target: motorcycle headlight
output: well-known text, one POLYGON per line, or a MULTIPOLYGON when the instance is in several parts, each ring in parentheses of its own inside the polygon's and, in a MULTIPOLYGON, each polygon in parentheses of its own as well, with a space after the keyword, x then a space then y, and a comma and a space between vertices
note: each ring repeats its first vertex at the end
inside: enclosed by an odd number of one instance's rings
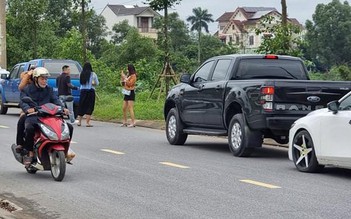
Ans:
POLYGON ((48 127, 43 124, 39 123, 39 126, 43 133, 51 140, 58 140, 58 138, 57 134, 48 127))
POLYGON ((61 140, 66 140, 70 139, 70 134, 69 129, 67 123, 63 123, 62 127, 61 140))

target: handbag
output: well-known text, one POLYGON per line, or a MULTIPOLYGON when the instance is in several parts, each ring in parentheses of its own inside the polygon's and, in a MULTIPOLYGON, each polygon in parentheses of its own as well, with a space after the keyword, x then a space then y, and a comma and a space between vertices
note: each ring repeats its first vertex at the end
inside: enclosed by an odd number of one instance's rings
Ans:
POLYGON ((122 90, 122 94, 129 96, 131 93, 131 91, 129 90, 127 90, 123 88, 122 90))

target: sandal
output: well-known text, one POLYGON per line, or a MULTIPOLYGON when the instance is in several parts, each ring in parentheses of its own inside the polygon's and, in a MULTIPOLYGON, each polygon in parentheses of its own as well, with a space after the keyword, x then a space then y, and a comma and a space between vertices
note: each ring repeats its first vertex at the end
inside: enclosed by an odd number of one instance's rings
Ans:
POLYGON ((127 125, 128 124, 124 123, 119 127, 127 127, 127 125))
POLYGON ((135 127, 137 126, 135 124, 131 124, 127 126, 130 128, 135 127))
POLYGON ((77 123, 77 126, 81 126, 81 123, 77 123))
POLYGON ((33 157, 27 156, 27 155, 23 157, 23 164, 26 166, 24 167, 29 167, 33 161, 33 157))
POLYGON ((93 127, 93 125, 89 124, 87 124, 86 127, 93 127))
POLYGON ((23 146, 21 145, 17 145, 15 149, 16 153, 21 153, 23 150, 23 146))

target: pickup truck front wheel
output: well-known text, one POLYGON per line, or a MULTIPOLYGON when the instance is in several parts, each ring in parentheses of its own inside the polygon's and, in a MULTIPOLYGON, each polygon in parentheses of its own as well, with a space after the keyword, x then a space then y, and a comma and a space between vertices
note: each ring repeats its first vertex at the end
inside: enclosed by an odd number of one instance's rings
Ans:
POLYGON ((8 110, 8 106, 7 108, 2 101, 1 97, 0 99, 0 114, 6 114, 8 110))
POLYGON ((228 138, 229 143, 229 147, 233 155, 238 157, 242 157, 249 156, 252 152, 254 147, 258 147, 262 146, 262 141, 263 141, 261 133, 257 131, 253 131, 247 126, 245 121, 244 120, 243 114, 237 114, 235 115, 234 115, 230 122, 228 138))
POLYGON ((185 133, 183 133, 183 125, 181 120, 180 120, 178 112, 176 108, 172 108, 169 112, 167 116, 166 125, 166 133, 168 142, 172 145, 182 145, 184 144, 186 140, 188 135, 185 133))

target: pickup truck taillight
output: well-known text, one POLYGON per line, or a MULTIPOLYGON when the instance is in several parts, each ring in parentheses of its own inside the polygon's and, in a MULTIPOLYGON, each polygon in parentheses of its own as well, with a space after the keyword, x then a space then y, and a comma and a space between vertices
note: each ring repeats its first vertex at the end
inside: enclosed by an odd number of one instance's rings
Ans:
POLYGON ((260 102, 262 106, 265 111, 269 112, 273 111, 273 107, 274 91, 274 87, 270 86, 265 86, 267 87, 262 87, 260 91, 261 95, 261 97, 260 102))

